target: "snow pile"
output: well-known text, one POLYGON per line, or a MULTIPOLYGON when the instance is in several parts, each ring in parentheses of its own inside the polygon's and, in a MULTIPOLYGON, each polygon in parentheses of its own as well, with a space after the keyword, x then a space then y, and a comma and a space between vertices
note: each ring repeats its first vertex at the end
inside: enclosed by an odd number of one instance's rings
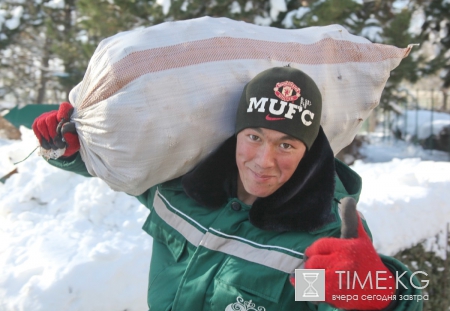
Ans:
MULTIPOLYGON (((85 310, 146 310, 146 291, 152 239, 140 229, 149 211, 134 198, 113 191, 98 178, 85 178, 52 167, 34 153, 29 159, 18 165, 19 174, 14 174, 4 185, 0 185, 0 310, 85 310)), ((0 141, 1 168, 12 164, 5 161, 5 155, 16 161, 24 158, 36 145, 33 132, 22 128, 24 142, 14 142, 0 141)))
MULTIPOLYGON (((11 176, 4 185, 0 183, 0 310, 67 311, 146 310, 146 294, 152 239, 140 229, 149 211, 134 198, 111 190, 99 178, 85 178, 53 168, 35 154, 17 166, 19 173, 11 176)), ((436 235, 450 221, 450 205, 447 200, 450 187, 450 162, 424 161, 413 159, 396 159, 383 163, 364 163, 358 160, 353 168, 363 177, 363 190, 358 207, 367 219, 372 231, 377 251, 390 255, 436 235)), ((0 140, 0 172, 6 172, 15 167, 11 164, 26 157, 37 144, 32 131, 22 128, 23 141, 12 141, 0 140)), ((378 150, 384 151, 383 146, 377 145, 378 150)))
POLYGON ((450 204, 448 200, 448 191, 450 184, 450 162, 442 162, 422 161, 416 157, 409 159, 394 159, 390 162, 380 163, 364 163, 360 160, 355 162, 352 168, 359 173, 363 180, 362 195, 358 204, 358 208, 366 218, 373 235, 375 248, 382 254, 393 255, 399 251, 415 245, 429 237, 433 237, 446 228, 448 222, 450 224, 450 204))

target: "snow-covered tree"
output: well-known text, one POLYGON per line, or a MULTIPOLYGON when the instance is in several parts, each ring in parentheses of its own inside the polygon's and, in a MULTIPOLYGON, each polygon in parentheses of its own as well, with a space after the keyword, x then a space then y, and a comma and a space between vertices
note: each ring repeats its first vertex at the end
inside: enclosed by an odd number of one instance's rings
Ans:
POLYGON ((17 103, 25 104, 30 103, 59 102, 66 99, 68 91, 73 87, 75 81, 79 81, 82 77, 84 69, 80 70, 80 66, 85 67, 85 61, 90 55, 83 55, 83 51, 77 40, 77 32, 74 28, 74 20, 77 16, 75 5, 76 0, 48 0, 44 1, 4 1, 0 2, 0 26, 0 53, 2 53, 2 65, 0 69, 1 76, 0 82, 3 86, 4 94, 14 98, 17 103))
POLYGON ((423 55, 424 61, 421 65, 421 70, 424 75, 433 74, 437 73, 442 80, 441 90, 443 94, 443 106, 444 110, 448 109, 448 90, 450 87, 450 1, 446 0, 425 0, 424 2, 422 15, 424 20, 422 27, 421 37, 424 47, 423 55))
MULTIPOLYGON (((344 26, 350 33, 365 37, 372 42, 393 45, 400 47, 405 47, 412 43, 418 43, 415 35, 409 31, 412 20, 412 13, 418 9, 416 1, 381 0, 367 1, 343 0, 325 0, 321 1, 309 1, 308 5, 288 13, 284 21, 285 26, 300 28, 304 27, 326 25, 335 23, 344 26)), ((403 94, 395 91, 402 80, 407 80, 413 83, 418 80, 418 74, 416 68, 420 59, 412 55, 417 51, 413 50, 411 56, 406 58, 401 62, 400 66, 393 71, 382 96, 380 106, 386 109, 390 109, 392 101, 397 104, 407 100, 403 94)))
POLYGON ((450 84, 449 55, 449 1, 443 0, 263 0, 108 0, 101 1, 80 0, 0 0, 0 52, 2 56, 0 71, 0 95, 9 94, 21 103, 40 102, 55 102, 66 100, 68 93, 82 78, 88 62, 95 48, 102 39, 119 32, 139 27, 145 27, 168 21, 189 19, 203 16, 226 17, 267 26, 287 28, 299 28, 317 25, 341 24, 354 34, 363 36, 374 42, 405 47, 411 43, 422 43, 420 47, 414 48, 412 53, 392 74, 382 98, 382 106, 389 107, 389 102, 400 103, 403 99, 395 89, 405 79, 413 83, 423 76, 441 69, 446 85, 450 84), (439 51, 431 62, 421 52, 427 46, 439 47, 439 51), (419 37, 420 31, 410 31, 414 27, 420 29, 422 15, 427 17, 423 26, 423 35, 419 37))
POLYGON ((44 82, 46 69, 45 65, 48 53, 46 42, 46 38, 40 35, 40 29, 43 25, 43 17, 40 5, 35 5, 31 2, 4 1, 0 3, 0 52, 2 57, 0 71, 0 85, 3 89, 3 94, 10 94, 14 98, 16 102, 28 102, 37 100, 38 95, 41 89, 41 82, 44 82))

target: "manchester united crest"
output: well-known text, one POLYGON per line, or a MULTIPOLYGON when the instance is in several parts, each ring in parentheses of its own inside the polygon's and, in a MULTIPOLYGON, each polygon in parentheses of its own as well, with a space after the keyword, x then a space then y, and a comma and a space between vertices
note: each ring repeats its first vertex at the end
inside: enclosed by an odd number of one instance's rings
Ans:
POLYGON ((274 88, 275 95, 282 100, 288 102, 292 102, 296 100, 300 97, 300 88, 297 86, 292 82, 288 81, 283 81, 285 82, 278 82, 274 88))

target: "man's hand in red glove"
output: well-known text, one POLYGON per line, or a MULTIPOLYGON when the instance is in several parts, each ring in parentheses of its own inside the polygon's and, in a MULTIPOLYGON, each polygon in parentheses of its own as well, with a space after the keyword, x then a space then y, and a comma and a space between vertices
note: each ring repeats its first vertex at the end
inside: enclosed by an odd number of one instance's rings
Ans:
POLYGON ((350 310, 381 310, 389 305, 390 300, 383 300, 379 299, 369 300, 367 295, 386 296, 392 296, 395 292, 395 280, 393 275, 383 263, 374 248, 370 239, 365 231, 361 220, 356 210, 356 201, 352 198, 345 198, 342 202, 342 219, 341 238, 321 238, 307 248, 305 254, 307 258, 305 265, 305 269, 325 269, 325 301, 335 307, 350 310), (338 295, 350 295, 359 299, 352 300, 332 300, 338 295))
POLYGON ((49 151, 55 151, 59 150, 61 154, 65 147, 65 151, 61 156, 68 157, 79 151, 80 145, 74 122, 70 122, 70 116, 72 115, 74 108, 70 103, 63 102, 57 111, 56 110, 45 113, 36 118, 32 126, 34 132, 39 141, 41 147, 49 151))

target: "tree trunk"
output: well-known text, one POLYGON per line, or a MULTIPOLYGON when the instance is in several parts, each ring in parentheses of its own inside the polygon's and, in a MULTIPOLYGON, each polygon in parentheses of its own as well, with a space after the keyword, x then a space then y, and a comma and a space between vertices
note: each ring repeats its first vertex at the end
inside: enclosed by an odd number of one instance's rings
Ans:
MULTIPOLYGON (((76 9, 75 4, 75 0, 66 0, 64 10, 64 21, 63 19, 64 27, 64 35, 63 42, 68 45, 72 44, 71 39, 71 34, 73 30, 73 25, 72 21, 73 17, 73 14, 76 9)), ((68 58, 64 58, 63 62, 64 64, 66 74, 67 72, 70 76, 74 74, 74 64, 76 63, 76 59, 73 56, 68 58)), ((66 100, 68 100, 69 94, 74 85, 70 84, 64 86, 66 100)), ((68 80, 71 81, 73 77, 68 80)))
POLYGON ((443 89, 442 91, 443 95, 443 107, 442 109, 445 113, 447 110, 448 97, 448 93, 447 89, 443 89))
POLYGON ((41 59, 41 74, 39 83, 39 87, 36 99, 35 103, 39 104, 43 104, 45 102, 46 98, 46 88, 48 80, 48 75, 49 61, 50 57, 48 48, 49 48, 51 44, 50 40, 46 37, 45 44, 43 51, 43 55, 41 59))

